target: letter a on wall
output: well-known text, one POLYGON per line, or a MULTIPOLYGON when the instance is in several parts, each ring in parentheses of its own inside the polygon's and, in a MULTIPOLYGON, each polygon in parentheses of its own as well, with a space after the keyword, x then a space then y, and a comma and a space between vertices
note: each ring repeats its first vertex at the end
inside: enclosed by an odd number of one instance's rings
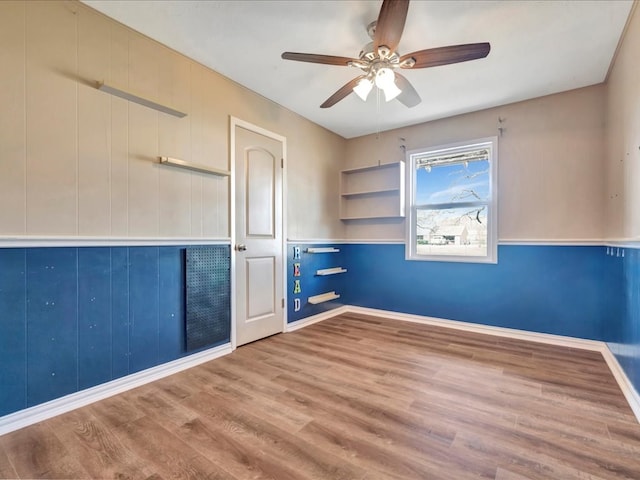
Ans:
POLYGON ((294 288, 293 292, 294 294, 298 294, 302 292, 301 291, 300 280, 295 280, 294 283, 294 288))

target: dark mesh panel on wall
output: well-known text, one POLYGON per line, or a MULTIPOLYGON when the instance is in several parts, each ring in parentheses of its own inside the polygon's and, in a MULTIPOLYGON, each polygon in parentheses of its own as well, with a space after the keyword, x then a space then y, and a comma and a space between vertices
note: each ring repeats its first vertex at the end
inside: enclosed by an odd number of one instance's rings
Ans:
POLYGON ((227 244, 202 247, 191 247, 186 249, 186 351, 191 351, 205 347, 222 344, 230 341, 230 248, 227 244))

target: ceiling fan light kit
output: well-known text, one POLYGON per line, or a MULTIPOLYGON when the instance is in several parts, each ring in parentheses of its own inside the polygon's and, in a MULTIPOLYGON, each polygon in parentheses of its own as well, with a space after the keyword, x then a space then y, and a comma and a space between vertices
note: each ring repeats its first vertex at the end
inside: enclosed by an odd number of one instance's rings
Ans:
POLYGON ((362 78, 353 89, 354 93, 356 93, 358 97, 365 101, 367 100, 367 98, 373 87, 373 82, 367 78, 362 78))
POLYGON ((383 91, 387 102, 396 98, 406 106, 410 108, 421 103, 421 98, 409 81, 395 70, 406 69, 425 68, 462 62, 486 57, 490 50, 490 43, 481 43, 458 45, 427 49, 400 56, 397 49, 405 24, 410 0, 384 0, 377 21, 372 22, 366 29, 373 41, 367 44, 361 51, 358 59, 326 55, 291 52, 283 52, 282 59, 359 68, 365 74, 353 79, 338 90, 322 104, 320 108, 329 108, 353 92, 365 102, 374 85, 383 91))
POLYGON ((395 76, 393 72, 390 68, 385 67, 377 70, 375 77, 375 85, 385 93, 385 99, 388 103, 391 100, 396 98, 402 91, 396 86, 395 81, 395 76))

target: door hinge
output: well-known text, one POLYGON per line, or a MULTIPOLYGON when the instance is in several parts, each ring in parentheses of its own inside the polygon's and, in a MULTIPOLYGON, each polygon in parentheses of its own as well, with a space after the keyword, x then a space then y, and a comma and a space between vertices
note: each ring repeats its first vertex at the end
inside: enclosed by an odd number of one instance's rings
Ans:
POLYGON ((285 300, 283 297, 281 301, 282 308, 286 307, 285 306, 285 300))
POLYGON ((284 160, 285 159, 281 158, 281 168, 284 168, 284 160))

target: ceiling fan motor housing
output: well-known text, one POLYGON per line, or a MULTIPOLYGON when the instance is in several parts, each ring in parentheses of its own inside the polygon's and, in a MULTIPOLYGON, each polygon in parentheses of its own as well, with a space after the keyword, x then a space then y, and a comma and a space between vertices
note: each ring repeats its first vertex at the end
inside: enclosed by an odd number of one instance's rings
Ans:
POLYGON ((384 46, 380 47, 379 50, 380 54, 374 51, 374 43, 369 41, 362 49, 359 55, 360 60, 371 62, 377 59, 384 60, 388 61, 391 65, 398 64, 399 66, 399 60, 400 56, 397 51, 395 52, 390 52, 388 48, 384 46))

